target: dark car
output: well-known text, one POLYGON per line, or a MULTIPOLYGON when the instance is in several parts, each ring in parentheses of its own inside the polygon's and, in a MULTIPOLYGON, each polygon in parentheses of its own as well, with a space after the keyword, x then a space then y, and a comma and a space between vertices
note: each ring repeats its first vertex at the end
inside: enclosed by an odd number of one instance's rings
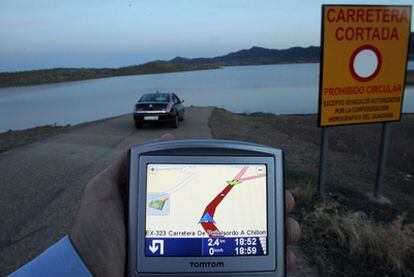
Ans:
POLYGON ((135 105, 133 117, 135 122, 135 128, 142 128, 144 123, 149 122, 169 122, 174 128, 178 127, 180 121, 184 120, 184 107, 182 103, 185 101, 179 99, 175 93, 162 93, 158 92, 156 93, 152 93, 144 94, 140 99, 135 105))

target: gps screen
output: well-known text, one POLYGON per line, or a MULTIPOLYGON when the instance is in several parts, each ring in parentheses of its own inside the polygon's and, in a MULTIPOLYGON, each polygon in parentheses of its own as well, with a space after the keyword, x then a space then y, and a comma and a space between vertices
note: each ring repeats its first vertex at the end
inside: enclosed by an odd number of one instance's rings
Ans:
POLYGON ((248 256, 267 255, 267 199, 266 164, 147 164, 146 227, 146 256, 157 256, 161 257, 172 256, 180 257, 193 256, 248 256))

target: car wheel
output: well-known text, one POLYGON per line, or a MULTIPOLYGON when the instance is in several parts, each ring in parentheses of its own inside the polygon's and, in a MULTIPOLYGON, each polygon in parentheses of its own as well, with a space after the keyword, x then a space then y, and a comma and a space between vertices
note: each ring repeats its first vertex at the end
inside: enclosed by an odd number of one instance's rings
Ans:
POLYGON ((137 129, 141 129, 143 126, 144 125, 140 122, 135 122, 135 128, 137 129))
POLYGON ((172 123, 172 127, 174 128, 178 128, 179 122, 179 118, 178 114, 174 116, 172 123))

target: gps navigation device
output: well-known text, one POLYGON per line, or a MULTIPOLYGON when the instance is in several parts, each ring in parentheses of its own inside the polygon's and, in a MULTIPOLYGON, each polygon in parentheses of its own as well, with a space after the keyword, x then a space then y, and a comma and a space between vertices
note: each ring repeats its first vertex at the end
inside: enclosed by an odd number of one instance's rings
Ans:
POLYGON ((284 205, 283 162, 281 150, 265 146, 242 142, 218 140, 184 140, 154 143, 131 148, 130 153, 128 245, 128 276, 241 276, 285 276, 284 205))

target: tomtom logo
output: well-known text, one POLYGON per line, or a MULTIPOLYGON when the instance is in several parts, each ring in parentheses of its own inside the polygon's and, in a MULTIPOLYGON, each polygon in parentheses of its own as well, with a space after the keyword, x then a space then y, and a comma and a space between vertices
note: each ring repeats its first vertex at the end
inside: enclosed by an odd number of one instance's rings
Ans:
POLYGON ((220 267, 224 267, 224 262, 190 262, 190 266, 193 268, 203 268, 220 267))

